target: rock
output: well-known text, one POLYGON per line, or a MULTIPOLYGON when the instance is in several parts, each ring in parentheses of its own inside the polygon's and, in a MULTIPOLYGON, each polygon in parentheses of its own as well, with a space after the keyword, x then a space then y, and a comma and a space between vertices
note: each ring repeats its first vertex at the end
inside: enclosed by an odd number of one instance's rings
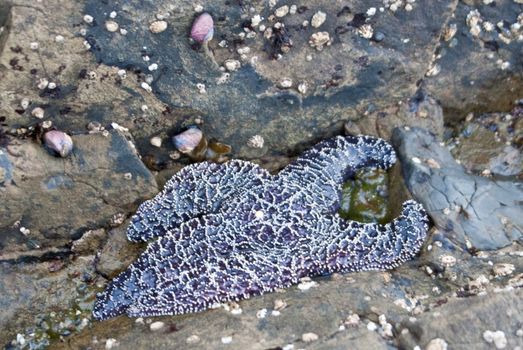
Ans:
POLYGON ((75 147, 69 158, 58 158, 51 156, 42 146, 30 141, 19 141, 8 146, 8 151, 0 147, 0 167, 4 173, 1 190, 3 203, 0 209, 0 247, 6 252, 65 246, 72 240, 80 238, 85 231, 108 225, 113 215, 134 211, 138 204, 157 193, 157 187, 154 178, 141 162, 126 138, 117 132, 112 132, 106 137, 101 134, 79 135, 73 136, 75 147), (29 234, 21 233, 21 227, 30 230, 29 234))
POLYGON ((401 126, 416 126, 424 128, 437 135, 442 136, 444 129, 444 120, 442 108, 438 102, 432 97, 427 95, 426 91, 420 89, 411 97, 403 101, 397 105, 378 110, 372 110, 367 114, 357 120, 346 123, 345 128, 346 133, 351 134, 370 134, 377 135, 385 139, 390 139, 394 128, 401 126))
POLYGON ((90 230, 85 232, 80 239, 73 241, 71 248, 72 252, 83 255, 96 253, 102 242, 106 237, 106 233, 104 229, 98 229, 96 230, 90 230))
POLYGON ((4 0, 0 1, 0 54, 1 54, 4 47, 5 42, 7 38, 10 22, 10 14, 11 6, 10 2, 8 2, 4 0))
POLYGON ((424 349, 436 338, 444 339, 450 349, 456 349, 463 348, 464 344, 474 344, 474 349, 492 349, 494 344, 488 344, 496 341, 496 347, 505 344, 509 349, 521 344, 521 340, 515 336, 517 330, 523 320, 523 315, 517 311, 523 309, 523 293, 521 290, 494 294, 488 296, 472 297, 453 300, 442 306, 417 318, 416 323, 402 322, 410 332, 400 332, 399 339, 400 348, 412 348, 417 345, 424 349), (504 331, 504 335, 491 331, 485 335, 485 331, 495 329, 499 326, 504 331))
POLYGON ((494 181, 481 177, 467 174, 464 168, 453 159, 449 151, 439 143, 433 135, 421 128, 396 128, 393 134, 393 143, 397 149, 407 186, 415 199, 422 203, 437 227, 457 243, 463 247, 485 250, 501 248, 521 239, 523 235, 523 222, 521 200, 523 196, 523 186, 518 182, 494 181))
MULTIPOLYGON (((56 272, 50 272, 49 262, 30 261, 31 259, 20 259, 17 263, 5 261, 0 261, 0 292, 2 296, 0 300, 0 344, 5 345, 17 338, 17 334, 24 333, 27 326, 47 323, 48 327, 52 327, 57 334, 64 330, 65 326, 59 327, 58 323, 70 317, 77 321, 90 316, 91 300, 94 296, 94 290, 84 289, 87 285, 84 279, 92 273, 91 266, 95 256, 87 256, 75 259, 63 258, 64 267, 56 272), (55 317, 48 316, 51 311, 55 312, 55 317)), ((33 327, 33 337, 26 333, 24 337, 28 343, 37 342, 35 334, 33 327)), ((43 333, 52 332, 51 328, 43 333)), ((73 326, 78 328, 79 322, 73 326)))
POLYGON ((519 140, 521 137, 523 119, 521 119, 521 107, 517 107, 511 113, 492 113, 475 116, 472 113, 459 128, 459 134, 449 142, 453 156, 461 161, 466 169, 476 174, 480 174, 508 176, 522 176, 523 172, 523 156, 518 148, 522 146, 519 140))
POLYGON ((141 244, 132 243, 127 240, 126 232, 129 221, 126 221, 125 223, 109 232, 107 241, 103 246, 100 252, 98 261, 96 263, 96 269, 100 274, 109 279, 111 279, 119 273, 127 268, 128 265, 135 261, 145 246, 141 244))
MULTIPOLYGON (((326 19, 319 29, 329 34, 332 44, 319 52, 309 46, 308 42, 315 29, 311 27, 304 29, 301 25, 305 20, 309 21, 316 11, 301 11, 278 18, 292 39, 293 45, 279 60, 273 60, 267 50, 277 41, 275 37, 267 39, 262 35, 246 36, 231 50, 234 41, 238 39, 237 25, 244 22, 241 8, 222 1, 207 4, 204 9, 216 19, 224 17, 216 27, 215 37, 224 38, 225 43, 222 48, 218 39, 208 43, 212 57, 203 49, 195 50, 186 38, 192 24, 194 11, 189 3, 182 5, 171 36, 154 35, 148 29, 148 19, 142 13, 154 13, 169 2, 163 1, 152 3, 132 3, 123 11, 111 4, 102 4, 92 0, 86 2, 85 12, 100 20, 110 11, 117 10, 119 23, 130 22, 135 29, 119 40, 99 26, 88 26, 88 36, 94 44, 92 52, 100 63, 145 72, 150 63, 144 62, 143 54, 159 62, 170 62, 150 74, 153 80, 154 94, 177 115, 188 110, 203 116, 205 122, 202 127, 205 134, 231 145, 235 156, 241 157, 252 152, 246 142, 255 134, 262 134, 272 155, 281 152, 298 152, 318 139, 340 132, 345 121, 358 118, 371 105, 378 109, 393 105, 414 95, 417 89, 416 83, 423 77, 438 40, 437 36, 452 13, 454 1, 418 1, 411 12, 400 8, 394 14, 389 11, 373 17, 373 28, 387 34, 385 39, 378 43, 358 36, 356 27, 348 26, 345 16, 336 16, 342 9, 338 3, 317 0, 307 3, 308 7, 317 9, 326 14, 326 19), (243 65, 224 83, 216 63, 229 59, 239 60, 243 65), (277 89, 281 77, 287 77, 294 82, 307 81, 308 89, 299 93, 297 84, 286 90, 277 89), (205 83, 206 94, 198 94, 194 86, 205 83)), ((354 13, 365 13, 369 7, 367 1, 357 0, 351 7, 354 13)), ((267 18, 276 10, 266 3, 257 11, 263 18, 267 18)))
POLYGON ((521 53, 523 46, 523 41, 516 38, 523 33, 521 29, 513 32, 509 35, 504 33, 511 32, 510 25, 518 22, 518 15, 522 12, 521 5, 516 4, 513 0, 496 0, 495 5, 480 1, 469 2, 461 1, 456 1, 455 17, 448 20, 449 26, 456 26, 455 30, 447 30, 447 33, 454 31, 455 35, 449 39, 449 35, 443 37, 434 62, 440 67, 440 72, 436 75, 426 77, 423 81, 423 87, 443 105, 447 122, 456 122, 464 119, 469 112, 482 112, 510 110, 516 100, 523 96, 523 74, 521 68, 523 61, 521 53), (480 31, 478 36, 474 36, 471 32, 470 22, 467 17, 476 10, 479 14, 480 21, 478 25, 480 31), (484 30, 487 25, 494 27, 491 31, 484 30), (500 29, 497 25, 500 21, 504 28, 500 29), (509 42, 502 37, 511 37, 509 42))

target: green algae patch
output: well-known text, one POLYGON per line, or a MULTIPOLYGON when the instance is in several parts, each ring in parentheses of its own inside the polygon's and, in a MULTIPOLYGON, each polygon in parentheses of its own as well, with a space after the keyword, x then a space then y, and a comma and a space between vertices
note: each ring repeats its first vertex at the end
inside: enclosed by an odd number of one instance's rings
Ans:
POLYGON ((389 210, 388 181, 388 176, 386 171, 379 169, 365 169, 357 172, 354 179, 345 183, 342 188, 342 195, 339 215, 346 220, 351 220, 368 223, 377 223, 384 224, 390 221, 392 216, 389 210))

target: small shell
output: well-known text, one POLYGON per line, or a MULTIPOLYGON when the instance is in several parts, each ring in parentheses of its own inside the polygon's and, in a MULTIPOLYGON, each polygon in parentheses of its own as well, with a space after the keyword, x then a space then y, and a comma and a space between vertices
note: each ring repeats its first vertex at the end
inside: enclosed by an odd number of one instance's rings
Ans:
POLYGON ((166 21, 160 20, 159 21, 155 21, 150 24, 149 28, 151 32, 156 34, 159 33, 160 33, 166 30, 168 26, 168 24, 166 21))
POLYGON ((208 13, 204 13, 197 17, 193 24, 191 31, 191 38, 196 41, 200 43, 204 43, 209 41, 212 39, 214 32, 213 23, 213 19, 208 13))
POLYGON ((62 157, 67 157, 71 152, 73 148, 73 142, 70 136, 65 133, 61 131, 56 130, 52 130, 44 134, 44 142, 47 147, 55 152, 62 157))
POLYGON ((105 22, 105 26, 107 30, 107 31, 112 32, 116 32, 119 28, 119 26, 117 22, 110 20, 105 22))
POLYGON ((203 137, 203 134, 201 130, 197 128, 191 128, 173 137, 173 142, 178 151, 185 154, 192 153, 200 143, 203 137))

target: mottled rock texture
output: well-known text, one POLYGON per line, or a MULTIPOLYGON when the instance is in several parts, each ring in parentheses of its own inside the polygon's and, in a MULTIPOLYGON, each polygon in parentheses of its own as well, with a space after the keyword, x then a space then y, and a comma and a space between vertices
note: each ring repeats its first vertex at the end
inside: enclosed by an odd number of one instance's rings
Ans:
POLYGON ((0 210, 0 247, 4 253, 12 251, 64 246, 73 239, 78 239, 86 230, 109 225, 114 215, 125 214, 133 209, 142 201, 154 195, 157 191, 156 183, 152 175, 139 159, 125 137, 117 132, 113 132, 105 136, 101 134, 79 135, 73 136, 74 146, 72 154, 66 158, 54 157, 40 145, 30 140, 16 140, 6 148, 0 148, 0 167, 3 171, 0 180, 0 192, 3 198, 0 210), (29 233, 22 229, 29 229, 29 233))

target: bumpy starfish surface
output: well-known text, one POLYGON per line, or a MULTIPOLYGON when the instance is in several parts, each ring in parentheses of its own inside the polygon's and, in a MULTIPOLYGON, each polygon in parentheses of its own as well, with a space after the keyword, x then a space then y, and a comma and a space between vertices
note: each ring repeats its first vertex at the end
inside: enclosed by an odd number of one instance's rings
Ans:
POLYGON ((95 319, 106 319, 124 313, 130 316, 147 316, 180 314, 205 310, 216 303, 243 299, 297 283, 300 278, 338 272, 391 269, 415 256, 421 247, 428 229, 428 219, 421 205, 413 201, 403 203, 402 214, 390 223, 383 225, 342 220, 336 212, 339 207, 341 186, 347 174, 363 167, 389 168, 396 160, 392 147, 383 140, 364 136, 356 137, 338 137, 320 143, 274 176, 251 162, 235 160, 223 164, 201 163, 185 167, 167 183, 163 191, 153 199, 143 203, 133 218, 128 230, 128 238, 132 241, 145 241, 158 237, 130 267, 115 278, 97 298, 93 313, 95 319))

